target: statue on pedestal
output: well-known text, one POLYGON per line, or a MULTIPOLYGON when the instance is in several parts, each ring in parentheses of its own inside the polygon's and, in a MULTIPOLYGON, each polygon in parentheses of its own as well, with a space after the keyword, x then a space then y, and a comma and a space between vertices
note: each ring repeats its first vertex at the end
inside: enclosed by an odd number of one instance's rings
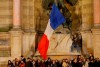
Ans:
MULTIPOLYGON (((81 24, 80 21, 81 23, 79 15, 78 16, 75 12, 75 7, 78 1, 79 0, 48 0, 50 1, 46 0, 42 0, 42 4, 43 8, 49 11, 49 14, 47 15, 49 15, 52 8, 53 3, 55 3, 58 7, 59 9, 62 13, 66 19, 66 22, 62 24, 62 25, 64 29, 68 29, 69 30, 65 32, 68 32, 66 34, 70 33, 68 34, 70 34, 70 38, 66 40, 70 40, 71 38, 72 42, 72 46, 70 48, 72 53, 73 52, 75 48, 77 51, 77 52, 81 52, 82 48, 82 37, 79 35, 81 35, 79 31, 79 30, 78 26, 79 28, 81 24), (70 7, 71 7, 71 9, 67 8, 70 7), (75 33, 74 35, 72 34, 75 33)), ((57 43, 56 47, 59 46, 59 43, 57 43)), ((63 41, 62 39, 61 41, 63 41)))

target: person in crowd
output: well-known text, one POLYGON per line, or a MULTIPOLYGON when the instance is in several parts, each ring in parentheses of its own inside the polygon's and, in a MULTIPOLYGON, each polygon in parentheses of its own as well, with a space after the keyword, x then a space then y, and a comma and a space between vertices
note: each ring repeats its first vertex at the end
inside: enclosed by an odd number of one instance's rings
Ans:
POLYGON ((82 60, 79 60, 77 63, 77 67, 82 67, 83 63, 82 65, 82 60))
POLYGON ((89 59, 87 58, 86 60, 84 57, 83 62, 83 66, 81 67, 89 67, 89 59))
POLYGON ((56 67, 62 67, 62 60, 59 60, 59 65, 56 67))
POLYGON ((31 58, 27 58, 26 67, 33 67, 33 64, 31 58))
POLYGON ((92 53, 89 54, 89 59, 90 61, 95 59, 94 58, 94 57, 92 53))
POLYGON ((41 67, 42 63, 41 65, 41 60, 38 59, 38 63, 37 67, 41 67))
POLYGON ((68 66, 71 67, 72 67, 72 60, 69 60, 68 66))
POLYGON ((15 67, 19 67, 19 63, 20 64, 18 59, 16 57, 15 60, 15 67))
POLYGON ((99 58, 95 58, 94 65, 95 63, 95 67, 100 67, 100 62, 99 58))
POLYGON ((78 55, 77 58, 77 62, 78 62, 82 59, 81 55, 78 55))
POLYGON ((21 60, 21 64, 20 62, 19 67, 25 67, 25 64, 23 60, 21 60))
POLYGON ((38 67, 38 59, 36 55, 35 58, 35 67, 38 67))
POLYGON ((46 62, 47 67, 51 67, 52 61, 50 57, 49 57, 46 62))
POLYGON ((15 58, 12 63, 11 59, 10 61, 9 59, 8 62, 7 67, 100 67, 100 59, 99 58, 95 58, 94 60, 94 56, 90 54, 91 55, 87 58, 84 57, 84 58, 80 55, 79 54, 76 58, 75 56, 73 60, 73 58, 71 59, 66 59, 68 58, 61 60, 59 60, 55 59, 57 60, 53 59, 53 60, 50 58, 49 58, 46 60, 41 59, 43 60, 40 59, 33 59, 29 58, 25 61, 27 62, 25 64, 24 60, 19 59, 15 58))
POLYGON ((14 67, 13 62, 12 64, 11 60, 8 60, 8 62, 7 67, 14 67))
POLYGON ((33 67, 35 67, 35 63, 36 65, 34 58, 32 61, 33 67))
POLYGON ((95 67, 94 64, 94 60, 90 60, 89 65, 89 67, 95 67))
POLYGON ((72 62, 72 67, 78 67, 77 59, 75 57, 72 62))
POLYGON ((65 59, 63 59, 62 63, 62 67, 68 67, 68 62, 67 64, 65 59))
POLYGON ((56 61, 54 60, 53 59, 51 66, 52 67, 57 67, 56 61))
POLYGON ((26 59, 22 54, 21 56, 21 60, 25 63, 26 63, 26 59))
POLYGON ((59 62, 56 58, 55 62, 57 65, 57 67, 59 67, 59 62))
POLYGON ((46 67, 45 62, 46 61, 42 59, 41 66, 42 67, 46 67))

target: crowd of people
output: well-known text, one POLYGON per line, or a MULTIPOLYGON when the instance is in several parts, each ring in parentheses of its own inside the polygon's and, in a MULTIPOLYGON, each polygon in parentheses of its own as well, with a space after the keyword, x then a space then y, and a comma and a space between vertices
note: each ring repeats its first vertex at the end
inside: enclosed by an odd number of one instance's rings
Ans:
POLYGON ((68 59, 66 58, 61 60, 53 59, 50 58, 50 56, 47 60, 39 59, 36 57, 35 59, 29 58, 25 59, 27 58, 23 57, 22 55, 20 59, 15 58, 13 61, 9 60, 8 61, 7 67, 100 67, 100 59, 98 58, 94 58, 94 56, 90 54, 91 55, 87 58, 85 58, 80 55, 72 59, 68 59))

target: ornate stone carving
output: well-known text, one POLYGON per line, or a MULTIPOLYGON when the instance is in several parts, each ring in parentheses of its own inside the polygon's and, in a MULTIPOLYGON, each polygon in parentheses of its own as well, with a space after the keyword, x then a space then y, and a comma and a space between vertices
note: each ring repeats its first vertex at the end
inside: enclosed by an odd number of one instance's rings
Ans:
POLYGON ((12 4, 12 0, 1 0, 0 3, 0 32, 9 31, 12 24, 12 13, 13 15, 12 10, 12 6, 13 8, 12 4))
MULTIPOLYGON (((63 25, 63 27, 69 29, 71 33, 72 32, 75 31, 79 31, 80 30, 81 22, 81 18, 82 20, 81 16, 81 12, 80 9, 81 11, 80 7, 81 9, 80 5, 79 5, 80 1, 80 0, 50 0, 49 1, 47 0, 42 0, 42 4, 43 8, 47 10, 51 10, 52 8, 52 4, 55 3, 61 11, 64 16, 65 16, 66 20, 66 21, 63 25), (79 1, 79 4, 77 2, 79 1), (74 21, 73 22, 73 20, 74 20, 74 21)), ((60 32, 60 31, 61 30, 57 31, 60 32)))

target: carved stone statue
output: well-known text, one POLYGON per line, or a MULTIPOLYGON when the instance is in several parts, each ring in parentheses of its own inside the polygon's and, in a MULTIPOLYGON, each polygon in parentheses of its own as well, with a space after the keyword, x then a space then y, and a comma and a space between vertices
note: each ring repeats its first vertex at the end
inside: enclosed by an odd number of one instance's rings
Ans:
MULTIPOLYGON (((65 44, 65 50, 67 48, 68 51, 68 48, 70 53, 70 51, 73 52, 75 48, 78 52, 81 52, 82 48, 82 40, 81 33, 79 36, 79 33, 75 33, 73 36, 72 33, 78 31, 79 28, 77 28, 81 26, 78 26, 80 22, 79 20, 80 18, 75 12, 75 10, 76 4, 78 0, 42 0, 42 5, 45 10, 50 11, 51 11, 53 3, 57 4, 56 5, 62 13, 66 19, 66 22, 62 24, 63 28, 64 29, 68 29, 68 31, 64 30, 68 33, 65 34, 69 36, 65 36, 67 37, 63 40, 66 40, 70 41, 70 43, 68 42, 69 43, 65 42, 67 43, 67 47, 66 46, 65 44), (73 39, 70 38, 71 36, 72 38, 73 39), (69 33, 71 34, 68 34, 69 33)), ((56 46, 55 44, 57 51, 61 52, 59 50, 59 46, 61 47, 59 44, 58 46, 58 41, 56 46)), ((53 48, 51 45, 51 50, 53 48)), ((60 43, 62 44, 63 41, 60 43)), ((63 45, 64 47, 64 44, 63 45)))
POLYGON ((75 33, 72 37, 72 41, 71 52, 74 52, 72 51, 77 50, 77 52, 81 52, 82 46, 82 38, 81 34, 75 33))

